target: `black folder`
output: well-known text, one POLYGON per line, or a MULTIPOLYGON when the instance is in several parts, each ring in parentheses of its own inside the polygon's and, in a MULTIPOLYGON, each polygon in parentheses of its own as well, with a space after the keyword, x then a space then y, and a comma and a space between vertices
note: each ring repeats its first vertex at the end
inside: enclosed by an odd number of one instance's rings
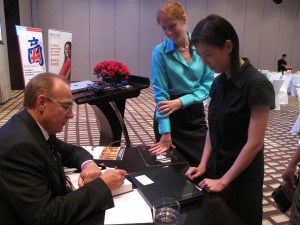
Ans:
POLYGON ((176 170, 170 167, 160 167, 155 169, 132 173, 128 174, 128 177, 137 188, 139 192, 150 207, 152 208, 152 203, 156 200, 163 197, 170 197, 176 199, 182 205, 195 200, 202 199, 203 195, 202 191, 196 186, 186 179, 183 175, 179 174, 176 170))
POLYGON ((159 155, 153 154, 150 152, 149 151, 150 146, 141 145, 139 147, 138 145, 138 150, 144 161, 147 166, 150 167, 165 166, 169 165, 182 164, 186 164, 188 163, 186 159, 175 149, 170 149, 162 154, 159 155))

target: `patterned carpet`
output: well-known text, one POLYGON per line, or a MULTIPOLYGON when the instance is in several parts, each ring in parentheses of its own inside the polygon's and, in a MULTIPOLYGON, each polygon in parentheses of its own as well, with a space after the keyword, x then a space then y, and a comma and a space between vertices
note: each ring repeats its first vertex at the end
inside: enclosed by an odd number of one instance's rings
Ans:
MULTIPOLYGON (((265 139, 265 169, 263 211, 263 225, 278 224, 288 224, 288 219, 290 214, 289 210, 285 215, 277 209, 271 196, 272 190, 281 184, 281 173, 287 164, 291 156, 294 152, 298 144, 299 135, 292 135, 289 133, 299 113, 298 106, 298 98, 293 96, 289 96, 289 105, 281 105, 281 110, 271 112, 265 139)), ((153 91, 151 87, 143 91, 139 97, 127 100, 125 114, 125 120, 132 145, 134 146, 142 144, 151 145, 154 140, 154 136, 152 128, 152 118, 155 105, 153 99, 153 91)), ((79 145, 97 145, 99 142, 99 132, 93 110, 89 105, 78 105, 74 104, 74 116, 65 127, 64 131, 57 135, 62 140, 79 145)), ((14 114, 18 112, 22 107, 23 91, 12 91, 12 98, 4 104, 0 106, 0 127, 14 114)), ((124 138, 121 144, 124 145, 124 138)))

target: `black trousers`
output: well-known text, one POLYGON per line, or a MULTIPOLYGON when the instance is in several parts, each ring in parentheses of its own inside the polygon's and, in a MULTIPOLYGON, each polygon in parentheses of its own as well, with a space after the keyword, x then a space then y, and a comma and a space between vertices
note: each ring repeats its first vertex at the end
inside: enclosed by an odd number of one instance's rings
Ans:
MULTIPOLYGON (((187 160, 192 166, 198 166, 201 159, 205 142, 207 130, 207 124, 205 118, 205 113, 203 103, 198 103, 189 106, 183 109, 178 110, 170 115, 171 133, 172 141, 176 148, 187 160)), ((161 136, 158 131, 158 124, 156 120, 154 115, 153 127, 155 135, 156 142, 158 142, 161 136)))

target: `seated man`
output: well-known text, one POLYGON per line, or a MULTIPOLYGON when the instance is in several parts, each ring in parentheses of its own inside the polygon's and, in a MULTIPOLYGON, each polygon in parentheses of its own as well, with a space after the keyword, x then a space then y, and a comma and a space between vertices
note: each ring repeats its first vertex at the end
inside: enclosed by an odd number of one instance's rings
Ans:
POLYGON ((102 173, 93 160, 92 156, 82 148, 64 142, 55 138, 55 134, 62 131, 68 120, 73 117, 72 106, 72 96, 66 78, 50 73, 43 73, 34 77, 27 85, 24 92, 24 109, 9 120, 0 130, 0 218, 1 224, 14 224, 18 225, 25 224, 31 225, 38 224, 75 224, 82 220, 89 215, 114 206, 111 191, 121 186, 125 178, 126 171, 116 169, 102 173), (81 188, 69 193, 66 184, 66 178, 63 172, 63 166, 75 167, 81 171, 78 183, 81 188), (51 145, 46 141, 49 139, 53 140, 51 145))

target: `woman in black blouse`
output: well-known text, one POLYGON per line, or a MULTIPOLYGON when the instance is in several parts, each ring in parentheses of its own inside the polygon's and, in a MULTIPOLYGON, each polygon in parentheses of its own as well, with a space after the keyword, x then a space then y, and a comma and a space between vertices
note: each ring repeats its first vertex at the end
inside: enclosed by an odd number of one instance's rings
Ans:
POLYGON ((205 64, 209 66, 215 73, 221 73, 213 82, 210 92, 211 99, 208 111, 208 115, 209 129, 207 133, 206 141, 202 158, 198 167, 190 167, 186 174, 187 177, 192 180, 201 176, 206 172, 208 174, 208 178, 202 180, 198 185, 203 189, 209 192, 220 192, 224 199, 239 216, 248 224, 262 224, 262 191, 264 171, 264 158, 263 154, 264 144, 264 138, 270 110, 275 107, 275 96, 273 87, 266 77, 264 76, 250 64, 249 60, 239 56, 239 41, 236 32, 230 23, 223 18, 217 15, 209 15, 197 24, 192 34, 191 44, 195 45, 197 52, 202 58, 205 64), (207 171, 209 158, 211 161, 211 166, 210 171, 207 171))

